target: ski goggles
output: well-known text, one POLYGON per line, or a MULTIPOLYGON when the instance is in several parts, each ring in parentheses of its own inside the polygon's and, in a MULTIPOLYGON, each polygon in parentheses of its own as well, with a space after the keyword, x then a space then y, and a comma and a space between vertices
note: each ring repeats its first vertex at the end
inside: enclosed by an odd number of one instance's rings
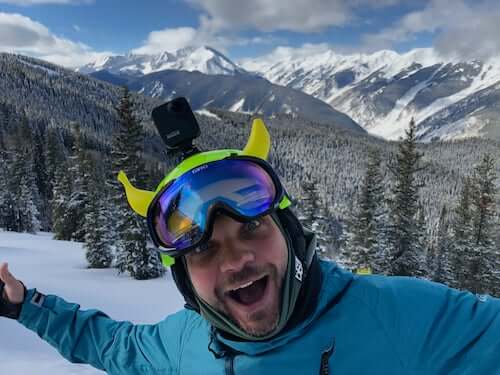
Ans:
POLYGON ((186 254, 210 238, 213 226, 214 212, 222 211, 237 220, 242 221, 251 220, 268 214, 279 207, 283 208, 291 204, 276 174, 267 162, 258 158, 243 156, 237 156, 210 162, 190 170, 171 182, 161 189, 150 204, 147 215, 148 226, 152 239, 161 252, 174 257, 178 257, 186 254))

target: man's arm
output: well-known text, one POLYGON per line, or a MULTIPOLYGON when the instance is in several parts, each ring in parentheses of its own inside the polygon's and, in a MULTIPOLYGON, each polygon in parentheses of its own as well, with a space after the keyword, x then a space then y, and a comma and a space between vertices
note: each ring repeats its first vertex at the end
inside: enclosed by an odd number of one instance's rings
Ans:
POLYGON ((500 299, 489 296, 477 296, 469 292, 463 292, 435 283, 409 278, 391 278, 388 288, 383 288, 380 293, 377 307, 378 313, 389 336, 393 338, 394 344, 403 359, 411 370, 424 373, 470 374, 500 374, 500 299))
POLYGON ((7 264, 0 262, 0 281, 5 284, 0 289, 0 316, 16 319, 27 328, 33 331, 53 346, 69 361, 77 363, 86 363, 112 374, 170 374, 176 363, 170 360, 178 358, 181 344, 182 332, 186 324, 186 314, 178 313, 155 325, 135 325, 129 322, 120 322, 113 320, 98 310, 81 310, 79 305, 67 302, 57 296, 51 295, 46 296, 33 289, 26 291, 25 286, 9 272, 7 264))
POLYGON ((27 328, 31 330, 58 350, 62 356, 74 363, 86 363, 112 374, 134 374, 155 373, 169 374, 172 370, 172 363, 170 359, 172 352, 176 345, 175 338, 183 324, 182 317, 177 314, 156 325, 135 325, 129 322, 121 322, 113 320, 99 310, 81 310, 78 304, 69 303, 59 297, 52 295, 45 296, 34 289, 29 289, 24 301, 18 321, 27 328), (162 337, 162 333, 168 332, 170 337, 162 337))

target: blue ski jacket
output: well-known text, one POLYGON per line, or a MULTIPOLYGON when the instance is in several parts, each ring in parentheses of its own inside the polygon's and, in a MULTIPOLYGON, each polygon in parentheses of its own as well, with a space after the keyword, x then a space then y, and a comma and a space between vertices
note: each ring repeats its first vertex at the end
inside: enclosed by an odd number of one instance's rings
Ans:
POLYGON ((52 345, 70 362, 87 363, 110 374, 237 374, 392 374, 421 375, 444 374, 500 374, 500 299, 458 291, 436 283, 406 277, 356 276, 342 269, 332 262, 320 261, 323 280, 317 305, 313 313, 292 329, 264 342, 252 342, 232 341, 220 336, 197 312, 185 309, 166 318, 158 324, 142 325, 116 321, 97 310, 80 310, 79 305, 67 302, 53 294, 45 296, 34 289, 29 290, 18 321, 52 345))

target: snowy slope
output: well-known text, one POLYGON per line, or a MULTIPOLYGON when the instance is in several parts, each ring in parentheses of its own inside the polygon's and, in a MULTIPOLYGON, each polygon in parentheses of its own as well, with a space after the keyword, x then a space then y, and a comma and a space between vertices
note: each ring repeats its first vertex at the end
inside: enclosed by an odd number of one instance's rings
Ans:
MULTIPOLYGON (((52 240, 51 233, 41 233, 34 235, 0 231, 0 261, 8 261, 11 272, 24 282, 29 287, 34 287, 47 294, 56 294, 71 302, 79 303, 84 309, 95 308, 100 309, 116 320, 129 320, 136 323, 154 323, 161 320, 167 315, 182 308, 183 300, 169 274, 160 279, 144 281, 137 281, 122 275, 118 276, 115 269, 95 270, 87 269, 81 243, 52 240)), ((71 364, 65 360, 51 347, 15 321, 0 318, 0 375, 32 375, 105 374, 87 365, 71 364)))

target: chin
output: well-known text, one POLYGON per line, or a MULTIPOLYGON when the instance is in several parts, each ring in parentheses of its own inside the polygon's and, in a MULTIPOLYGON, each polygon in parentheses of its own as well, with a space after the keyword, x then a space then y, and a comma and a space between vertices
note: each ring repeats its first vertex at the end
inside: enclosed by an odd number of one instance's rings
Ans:
POLYGON ((273 332, 277 327, 279 319, 279 314, 275 313, 273 317, 267 318, 263 317, 257 321, 245 322, 238 322, 238 324, 242 330, 244 330, 248 334, 252 336, 259 337, 263 337, 273 332))

